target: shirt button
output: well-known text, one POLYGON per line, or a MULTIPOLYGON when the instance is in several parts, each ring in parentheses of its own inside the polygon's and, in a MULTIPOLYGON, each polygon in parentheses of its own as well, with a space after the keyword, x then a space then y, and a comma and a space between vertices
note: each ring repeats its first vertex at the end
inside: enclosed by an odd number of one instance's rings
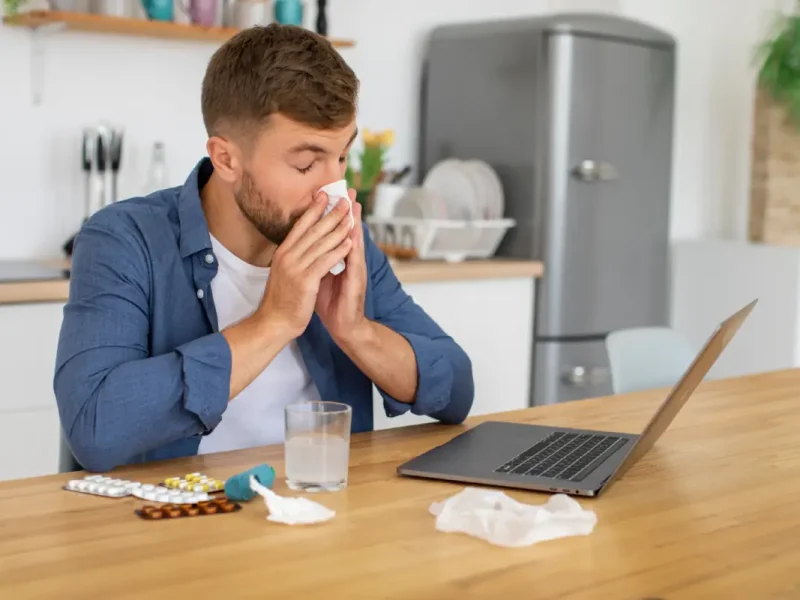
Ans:
POLYGON ((213 254, 209 253, 205 255, 205 261, 207 264, 211 264, 214 262, 214 258, 213 254))
POLYGON ((204 292, 202 289, 198 289, 196 293, 198 299, 203 299, 204 297, 204 292))

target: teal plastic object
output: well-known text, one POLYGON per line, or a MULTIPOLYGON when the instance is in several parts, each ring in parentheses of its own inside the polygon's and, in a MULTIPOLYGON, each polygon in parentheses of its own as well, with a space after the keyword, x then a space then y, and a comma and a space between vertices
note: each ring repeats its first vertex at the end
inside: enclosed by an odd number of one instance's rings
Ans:
POLYGON ((304 15, 304 3, 300 0, 276 0, 274 6, 274 16, 276 21, 280 24, 302 26, 304 15))
POLYGON ((227 479, 225 485, 224 490, 226 495, 230 500, 238 502, 246 502, 253 498, 256 494, 249 486, 250 476, 254 476, 259 483, 264 486, 271 489, 275 479, 275 471, 269 464, 262 464, 227 479))

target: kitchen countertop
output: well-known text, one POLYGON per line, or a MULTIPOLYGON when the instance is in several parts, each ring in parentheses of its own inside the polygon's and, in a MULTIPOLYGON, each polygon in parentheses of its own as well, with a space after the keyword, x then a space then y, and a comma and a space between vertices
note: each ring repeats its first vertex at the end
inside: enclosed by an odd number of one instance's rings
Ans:
MULTIPOLYGON (((258 496, 236 513, 167 522, 143 522, 132 512, 143 503, 133 498, 107 499, 61 490, 63 483, 82 474, 64 474, 0 482, 0 598, 179 598, 200 597, 319 598, 557 598, 567 600, 590 598, 796 598, 800 585, 797 551, 800 517, 795 500, 800 492, 800 457, 795 449, 800 420, 795 401, 800 393, 800 370, 796 369, 703 383, 654 448, 597 499, 579 499, 580 505, 597 513, 598 523, 589 536, 569 537, 517 548, 501 548, 463 534, 438 532, 429 506, 459 492, 465 485, 401 477, 395 472, 398 465, 485 420, 556 424, 567 427, 639 433, 664 398, 663 389, 474 417, 461 426, 430 424, 358 434, 352 437, 348 488, 340 492, 305 495, 337 512, 330 522, 308 526, 290 526, 269 522, 264 502, 258 496)), ((124 467, 113 475, 150 483, 197 470, 223 479, 265 462, 276 468, 275 492, 287 496, 281 445, 124 467)), ((549 499, 546 494, 503 490, 521 502, 539 505, 549 499)))
MULTIPOLYGON (((393 268, 399 280, 404 284, 446 281, 521 278, 537 278, 543 274, 543 264, 537 261, 498 259, 490 259, 452 263, 433 261, 392 261, 393 268)), ((11 304, 45 302, 67 302, 69 290, 69 279, 65 277, 60 279, 33 281, 0 281, 0 304, 11 304)), ((31 261, 32 268, 43 264, 68 268, 68 261, 56 259, 48 261, 31 261)))

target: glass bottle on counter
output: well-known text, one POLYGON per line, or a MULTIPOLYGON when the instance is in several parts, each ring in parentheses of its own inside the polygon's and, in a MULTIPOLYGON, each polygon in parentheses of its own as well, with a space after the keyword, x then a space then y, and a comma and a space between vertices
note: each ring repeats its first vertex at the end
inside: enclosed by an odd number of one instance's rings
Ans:
POLYGON ((157 140, 154 144, 144 193, 149 194, 168 187, 167 178, 167 174, 164 143, 157 140))

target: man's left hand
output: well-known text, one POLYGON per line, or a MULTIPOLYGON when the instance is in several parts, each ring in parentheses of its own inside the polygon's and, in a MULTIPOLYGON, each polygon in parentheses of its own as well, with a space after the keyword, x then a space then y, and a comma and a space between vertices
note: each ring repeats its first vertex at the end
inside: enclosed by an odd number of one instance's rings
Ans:
POLYGON ((352 188, 348 192, 352 205, 352 212, 355 223, 350 235, 353 243, 350 251, 345 260, 346 269, 337 276, 328 273, 320 283, 315 309, 325 327, 338 344, 346 344, 351 340, 358 337, 360 331, 368 327, 369 323, 364 314, 367 275, 364 238, 362 223, 362 207, 356 200, 356 192, 352 188))

